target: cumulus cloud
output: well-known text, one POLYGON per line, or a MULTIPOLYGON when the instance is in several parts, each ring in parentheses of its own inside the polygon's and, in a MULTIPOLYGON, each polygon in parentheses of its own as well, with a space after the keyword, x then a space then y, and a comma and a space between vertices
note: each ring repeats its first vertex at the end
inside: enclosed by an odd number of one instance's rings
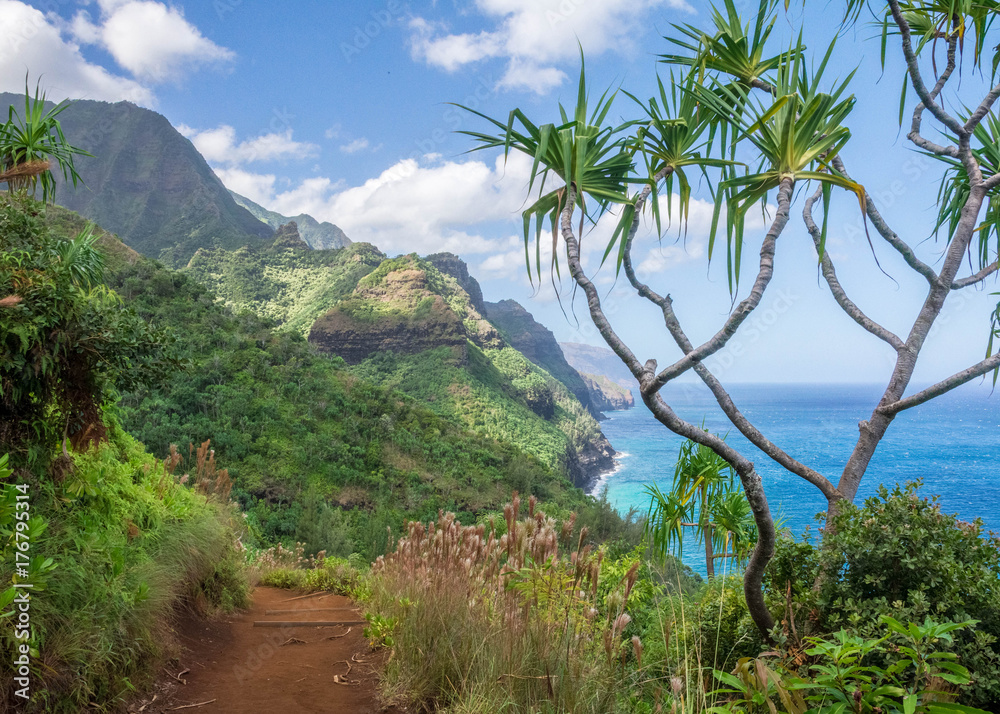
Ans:
POLYGON ((650 14, 655 10, 671 9, 683 12, 694 12, 685 0, 508 0, 476 0, 475 8, 491 24, 491 28, 477 33, 451 34, 445 25, 418 16, 410 22, 410 45, 413 58, 451 72, 488 58, 505 58, 508 66, 498 86, 510 89, 525 89, 542 94, 561 84, 567 76, 555 65, 577 59, 580 45, 591 55, 611 50, 630 54, 637 49, 636 39, 648 27, 650 14))
POLYGON ((200 66, 225 64, 233 60, 236 55, 230 50, 220 46, 203 36, 197 28, 186 20, 181 9, 151 0, 98 0, 100 15, 96 22, 86 10, 79 11, 69 25, 78 42, 98 45, 107 50, 119 65, 141 80, 159 82, 178 79, 186 73, 200 66))
POLYGON ((235 128, 228 125, 221 125, 213 129, 198 131, 183 125, 177 129, 190 139, 201 154, 209 163, 234 166, 260 161, 309 158, 318 152, 319 147, 312 143, 295 141, 292 137, 292 130, 262 134, 256 137, 242 141, 237 140, 235 128))
POLYGON ((361 137, 363 138, 356 139, 346 144, 339 146, 340 151, 347 154, 354 154, 368 148, 370 144, 369 139, 361 137))
POLYGON ((273 200, 276 178, 274 174, 257 174, 238 168, 217 168, 213 170, 227 188, 265 207, 273 200))
POLYGON ((62 29, 39 10, 16 0, 0 0, 0 91, 23 92, 26 68, 31 68, 30 82, 41 78, 49 99, 55 100, 84 98, 108 101, 128 100, 140 105, 152 106, 155 102, 152 90, 135 80, 115 75, 104 68, 89 62, 82 56, 79 44, 63 37, 62 29))

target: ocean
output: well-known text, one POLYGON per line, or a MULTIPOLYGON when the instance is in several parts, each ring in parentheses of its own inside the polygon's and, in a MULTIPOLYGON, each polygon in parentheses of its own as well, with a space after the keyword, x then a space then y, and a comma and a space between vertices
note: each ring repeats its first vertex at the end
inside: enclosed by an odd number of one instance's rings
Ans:
MULTIPOLYGON (((922 496, 939 495, 943 511, 958 514, 965 521, 981 517, 989 529, 1000 532, 1000 395, 977 381, 898 415, 881 443, 861 485, 855 504, 874 494, 878 486, 923 479, 922 496)), ((859 421, 868 418, 883 389, 874 385, 734 385, 729 391, 737 405, 765 436, 796 458, 836 483, 856 441, 859 421)), ((635 393, 636 408, 608 413, 601 427, 618 454, 617 470, 602 477, 594 489, 595 494, 606 486, 609 500, 622 514, 635 506, 644 514, 650 502, 643 494, 644 486, 655 481, 664 491, 670 487, 681 439, 656 422, 635 393)), ((665 386, 663 396, 681 417, 726 437, 728 442, 752 459, 761 475, 774 518, 799 537, 809 525, 815 535, 816 514, 826 509, 826 501, 814 486, 778 466, 753 446, 729 423, 705 386, 693 384, 665 386)), ((682 560, 699 573, 705 573, 704 552, 692 539, 686 539, 682 560)))

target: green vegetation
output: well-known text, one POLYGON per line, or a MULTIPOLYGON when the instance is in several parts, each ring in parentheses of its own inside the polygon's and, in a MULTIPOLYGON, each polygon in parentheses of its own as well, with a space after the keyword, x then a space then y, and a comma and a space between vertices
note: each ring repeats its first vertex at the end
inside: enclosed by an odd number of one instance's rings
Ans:
POLYGON ((987 709, 1000 706, 1000 537, 983 533, 983 522, 966 523, 942 512, 935 499, 918 498, 916 483, 903 488, 881 489, 861 507, 845 506, 831 521, 831 530, 822 545, 814 546, 808 541, 781 540, 768 576, 772 605, 787 621, 797 623, 798 636, 842 628, 856 636, 871 638, 879 636, 884 615, 918 623, 929 617, 936 622, 976 621, 977 625, 957 632, 940 649, 956 654, 960 663, 972 671, 972 685, 967 691, 968 701, 987 709))
POLYGON ((22 195, 0 195, 0 413, 0 451, 10 452, 15 467, 47 468, 52 444, 61 439, 76 447, 103 440, 103 407, 113 400, 118 390, 135 389, 161 380, 180 364, 167 334, 151 328, 131 310, 123 307, 119 296, 102 285, 105 259, 97 247, 99 236, 86 227, 72 240, 47 230, 42 219, 43 207, 22 195))
POLYGON ((411 346, 415 354, 392 353, 380 350, 349 371, 367 381, 406 394, 458 427, 516 447, 552 468, 577 478, 596 465, 581 466, 582 457, 604 441, 597 423, 566 386, 512 348, 475 308, 457 280, 414 254, 388 259, 368 244, 354 244, 341 250, 313 251, 282 247, 199 251, 184 271, 220 295, 235 312, 247 310, 277 323, 282 329, 308 336, 324 349, 336 349, 345 329, 354 340, 376 339, 379 334, 412 334, 412 339, 402 340, 399 347, 411 346), (330 348, 320 337, 334 329, 330 348))
POLYGON ((275 246, 263 247, 244 247, 234 251, 201 249, 195 254, 184 271, 215 293, 237 311, 248 310, 306 336, 316 319, 331 306, 348 295, 362 278, 378 266, 386 257, 370 244, 353 244, 345 248, 330 250, 307 250, 275 246))
POLYGON ((774 636, 777 647, 765 643, 748 612, 739 577, 716 577, 703 584, 671 559, 663 570, 645 558, 644 547, 618 549, 606 544, 595 550, 573 516, 560 521, 543 515, 532 498, 527 517, 519 520, 519 499, 506 506, 502 517, 463 527, 450 513, 429 524, 411 523, 392 554, 376 561, 363 592, 372 644, 392 648, 384 684, 387 696, 440 711, 670 712, 689 714, 870 714, 877 712, 900 714, 996 711, 995 654, 990 648, 996 614, 997 542, 981 538, 976 525, 958 524, 907 488, 870 500, 863 509, 836 516, 837 537, 856 543, 845 564, 790 539, 770 566, 767 595, 773 608, 791 604, 774 636), (942 544, 948 572, 931 568, 919 582, 915 579, 931 558, 929 542, 942 544), (897 592, 895 603, 872 591, 911 582, 911 593, 897 592), (814 593, 812 585, 820 562, 829 567, 826 581, 814 593), (864 534, 875 534, 871 552, 865 548, 864 534))
MULTIPOLYGON (((76 712, 94 705, 97 711, 114 711, 138 689, 150 685, 171 645, 170 623, 177 605, 184 603, 203 609, 245 607, 249 592, 234 542, 241 520, 229 504, 186 487, 111 420, 107 424, 107 443, 72 456, 72 473, 59 483, 26 472, 0 491, 0 583, 27 582, 34 584, 30 603, 31 703, 22 712, 76 712), (31 568, 27 577, 14 576, 14 504, 19 484, 28 496, 31 568)), ((16 646, 24 641, 14 639, 14 629, 7 624, 0 635, 0 698, 14 702, 12 666, 16 646)), ((13 588, 0 594, 0 617, 11 623, 13 588)))
POLYGON ((388 526, 396 533, 406 518, 432 518, 441 508, 471 515, 497 509, 509 495, 511 481, 529 483, 562 507, 581 507, 586 498, 559 474, 513 446, 467 432, 402 395, 375 386, 344 371, 342 360, 318 355, 299 333, 276 329, 274 323, 247 312, 235 314, 193 279, 144 259, 124 263, 109 276, 109 282, 147 322, 172 329, 179 352, 191 368, 173 375, 162 389, 126 392, 119 403, 124 427, 142 441, 165 451, 169 444, 199 443, 210 436, 217 453, 233 472, 234 495, 248 515, 250 544, 267 545, 307 540, 311 554, 324 549, 332 556, 360 553, 370 560, 386 551, 388 526))

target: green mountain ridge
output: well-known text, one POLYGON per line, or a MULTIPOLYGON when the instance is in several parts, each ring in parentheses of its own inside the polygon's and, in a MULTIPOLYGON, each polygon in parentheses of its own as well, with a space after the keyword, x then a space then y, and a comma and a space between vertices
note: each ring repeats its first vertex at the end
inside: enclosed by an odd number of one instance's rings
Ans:
MULTIPOLYGON (((75 163, 83 182, 75 188, 58 177, 57 202, 119 235, 135 250, 173 266, 183 265, 201 247, 237 248, 244 245, 269 242, 275 231, 238 205, 195 147, 160 114, 127 102, 110 103, 87 100, 74 101, 59 116, 67 141, 91 153, 93 157, 78 157, 75 163)), ((0 94, 0 110, 5 116, 9 105, 23 112, 24 96, 7 93, 0 94)))
MULTIPOLYGON (((170 270, 128 248, 110 234, 102 235, 101 246, 108 255, 107 284, 151 324, 170 327, 190 367, 174 375, 164 389, 123 394, 117 408, 123 428, 162 457, 173 442, 186 454, 188 445, 211 439, 219 463, 229 469, 234 484, 233 493, 246 513, 251 539, 261 543, 307 541, 311 549, 343 555, 356 551, 371 559, 385 552, 388 526, 397 534, 406 518, 433 518, 440 508, 474 518, 501 508, 513 488, 536 495, 557 511, 586 508, 588 501, 563 475, 513 444, 475 433, 437 414, 413 398, 361 378, 337 358, 319 354, 301 334, 248 311, 228 308, 190 274, 170 270)), ((48 207, 47 220, 52 229, 72 236, 85 225, 82 218, 59 207, 48 207)), ((356 244, 339 251, 295 251, 310 259, 360 253, 378 254, 371 246, 356 244)))
POLYGON ((259 220, 276 230, 283 225, 294 222, 302 239, 312 248, 320 250, 342 248, 352 243, 351 239, 337 226, 326 221, 320 222, 308 214, 301 214, 289 217, 267 209, 247 198, 231 190, 229 192, 237 204, 246 209, 259 220))
POLYGON ((351 372, 371 382, 405 393, 452 423, 482 435, 516 445, 548 466, 568 474, 576 484, 585 486, 613 465, 613 451, 590 412, 558 378, 520 353, 475 305, 483 305, 478 285, 459 258, 441 253, 433 259, 460 277, 439 270, 432 262, 413 255, 389 259, 369 244, 353 244, 344 249, 311 251, 282 246, 200 250, 184 270, 217 294, 234 310, 249 310, 277 321, 283 328, 304 335, 319 350, 345 359, 351 372))

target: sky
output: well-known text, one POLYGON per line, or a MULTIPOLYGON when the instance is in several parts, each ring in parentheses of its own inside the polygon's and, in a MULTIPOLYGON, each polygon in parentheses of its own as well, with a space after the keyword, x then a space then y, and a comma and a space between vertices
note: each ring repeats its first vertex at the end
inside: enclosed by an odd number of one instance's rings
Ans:
MULTIPOLYGON (((573 106, 582 47, 592 89, 621 88, 641 98, 654 94, 657 74, 669 77, 656 55, 672 51, 664 37, 676 22, 709 28, 709 6, 690 0, 377 0, 370 2, 254 2, 250 0, 47 0, 43 2, 0 0, 0 91, 23 91, 25 75, 40 80, 50 99, 77 98, 133 102, 161 113, 196 145, 227 187, 287 216, 303 212, 337 224, 354 240, 371 242, 390 255, 450 251, 462 256, 490 301, 512 298, 524 305, 561 340, 603 345, 581 298, 564 279, 558 294, 546 275, 540 285, 530 284, 524 264, 520 211, 527 206, 529 161, 514 153, 506 163, 498 151, 468 153, 474 143, 460 131, 489 130, 487 123, 452 102, 503 119, 518 106, 537 124, 558 120, 558 102, 573 106)), ((804 195, 799 195, 788 227, 779 241, 775 277, 758 311, 725 349, 707 362, 724 382, 886 382, 895 354, 841 313, 817 272, 815 251, 800 218, 804 195)), ((828 76, 834 79, 858 68, 851 89, 859 101, 848 123, 854 136, 841 155, 893 226, 931 265, 939 265, 943 242, 931 238, 940 165, 912 150, 897 122, 902 73, 899 52, 890 48, 886 72, 880 70, 878 41, 870 25, 842 30, 837 3, 816 3, 805 10, 794 5, 776 24, 775 35, 786 44, 803 22, 810 51, 821 51, 841 32, 828 76)), ((683 237, 673 225, 660 237, 646 224, 637 238, 634 255, 640 275, 672 298, 681 323, 696 342, 718 331, 732 306, 723 258, 707 259, 712 206, 705 188, 696 184, 689 225, 683 237)), ((870 316, 906 336, 927 288, 873 231, 870 247, 856 198, 841 193, 831 211, 829 249, 847 292, 870 316)), ((658 310, 635 295, 601 258, 614 219, 604 219, 583 237, 584 262, 601 289, 609 319, 642 360, 654 357, 661 366, 678 359, 658 310)), ((997 283, 991 280, 984 289, 953 294, 919 361, 914 384, 931 384, 983 358, 997 283)), ((748 232, 743 295, 751 284, 765 221, 759 217, 748 232)), ((950 102, 979 103, 985 82, 970 74, 950 102)), ((611 117, 636 118, 635 104, 620 92, 611 117)), ((756 2, 737 0, 739 9, 752 17, 756 2)))

